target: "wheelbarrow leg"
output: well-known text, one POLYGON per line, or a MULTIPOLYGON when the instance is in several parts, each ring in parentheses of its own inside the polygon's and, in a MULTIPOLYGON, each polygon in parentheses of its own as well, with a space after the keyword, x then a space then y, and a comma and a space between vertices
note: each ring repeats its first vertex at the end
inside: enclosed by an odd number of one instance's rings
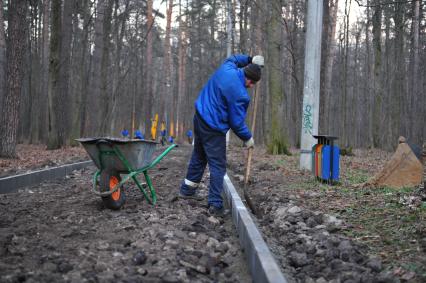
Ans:
POLYGON ((153 188, 152 183, 146 171, 143 171, 146 181, 151 193, 151 199, 148 195, 148 194, 144 188, 137 179, 136 176, 136 174, 132 176, 132 178, 140 190, 143 194, 145 198, 149 203, 153 205, 156 204, 157 199, 155 191, 153 188))
POLYGON ((143 171, 143 173, 145 177, 146 181, 151 193, 153 203, 151 204, 155 204, 157 200, 155 191, 153 187, 152 182, 147 172, 148 171, 143 171))
POLYGON ((101 171, 102 170, 97 170, 99 171, 96 171, 93 177, 93 191, 96 191, 96 187, 99 183, 99 179, 98 179, 100 175, 101 171))

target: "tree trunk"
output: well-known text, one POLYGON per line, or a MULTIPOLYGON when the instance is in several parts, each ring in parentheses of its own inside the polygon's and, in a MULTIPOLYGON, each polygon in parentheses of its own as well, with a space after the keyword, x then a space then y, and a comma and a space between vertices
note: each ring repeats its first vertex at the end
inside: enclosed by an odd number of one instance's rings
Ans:
POLYGON ((320 101, 321 109, 320 128, 322 133, 330 133, 332 129, 330 121, 331 117, 330 109, 331 107, 331 101, 330 101, 332 89, 331 85, 332 81, 333 63, 334 55, 332 52, 334 49, 336 44, 335 39, 338 5, 338 0, 331 0, 327 1, 324 1, 324 12, 329 11, 324 14, 324 36, 322 42, 322 53, 321 88, 320 101))
POLYGON ((108 0, 106 4, 106 8, 104 11, 103 25, 102 46, 102 51, 100 71, 100 92, 101 104, 100 131, 100 135, 109 135, 109 121, 108 117, 110 117, 111 106, 112 99, 111 95, 112 93, 110 88, 108 88, 109 84, 109 78, 110 52, 110 37, 111 31, 112 13, 112 9, 114 0, 108 0))
POLYGON ((48 96, 49 74, 49 51, 50 46, 49 29, 50 7, 51 0, 43 0, 43 19, 42 42, 42 57, 41 61, 42 69, 41 81, 40 92, 40 103, 41 105, 39 115, 39 136, 41 141, 47 142, 48 136, 48 129, 49 125, 48 118, 48 96))
POLYGON ((7 50, 7 65, 6 69, 7 81, 7 86, 5 96, 3 100, 3 109, 0 127, 0 156, 8 158, 12 158, 16 157, 16 150, 17 132, 19 121, 19 116, 21 96, 24 57, 27 43, 26 36, 28 27, 26 19, 27 19, 28 1, 9 1, 8 33, 7 50))
POLYGON ((6 58, 6 40, 5 33, 4 20, 3 5, 1 5, 0 8, 0 113, 2 113, 2 103, 4 95, 6 88, 5 74, 6 58))
POLYGON ((374 99, 373 106, 372 117, 370 118, 372 122, 372 128, 373 146, 377 148, 380 144, 381 131, 380 124, 380 117, 382 105, 382 93, 380 81, 381 67, 382 63, 381 34, 382 10, 381 4, 379 5, 378 0, 373 1, 373 3, 378 5, 374 6, 373 22, 373 48, 374 56, 373 75, 374 73, 373 82, 374 99))
POLYGON ((89 75, 88 68, 90 59, 88 56, 88 42, 90 13, 89 10, 89 0, 81 0, 80 14, 83 26, 81 30, 79 28, 76 35, 77 39, 80 44, 75 48, 79 49, 80 58, 78 60, 76 71, 76 79, 80 82, 74 95, 74 103, 75 109, 72 114, 71 119, 72 119, 71 134, 71 142, 75 139, 82 136, 85 122, 85 107, 86 103, 88 79, 89 75))
POLYGON ((366 90, 363 95, 363 105, 366 105, 366 109, 369 114, 364 117, 363 121, 363 125, 366 130, 364 137, 365 142, 362 146, 373 146, 374 142, 373 141, 373 137, 372 133, 373 123, 372 117, 373 117, 372 97, 371 93, 372 93, 371 79, 374 75, 371 66, 372 66, 371 61, 371 55, 370 32, 369 28, 370 26, 370 15, 369 0, 367 0, 366 16, 365 39, 366 50, 365 63, 367 72, 365 82, 366 86, 366 90))
POLYGON ((61 116, 60 109, 57 108, 61 102, 60 89, 60 58, 61 36, 61 0, 52 0, 51 19, 50 57, 49 72, 49 87, 48 91, 49 111, 49 131, 47 149, 56 149, 60 147, 63 136, 60 135, 64 133, 60 131, 61 116))
MULTIPOLYGON (((248 4, 248 0, 240 0, 240 11, 239 15, 240 19, 239 23, 240 37, 239 43, 240 43, 239 51, 244 54, 248 54, 246 53, 250 50, 249 49, 247 45, 247 21, 248 9, 249 5, 248 4)), ((256 29, 258 25, 254 27, 256 29)))
POLYGON ((60 139, 60 147, 69 143, 68 139, 71 131, 71 110, 69 106, 71 101, 70 96, 69 84, 70 78, 70 69, 72 34, 73 34, 72 23, 72 18, 75 5, 74 0, 67 0, 64 2, 61 32, 60 65, 59 90, 61 99, 55 107, 60 115, 58 122, 58 128, 60 139))
MULTIPOLYGON (((179 20, 179 28, 178 63, 178 90, 176 104, 177 102, 177 107, 176 124, 183 130, 183 124, 186 117, 185 113, 186 91, 187 86, 186 83, 186 70, 187 58, 186 54, 187 50, 187 28, 186 30, 187 21, 184 21, 180 15, 179 20)), ((172 115, 170 115, 169 123, 171 124, 170 128, 174 128, 172 124, 174 120, 172 115)), ((181 7, 181 1, 179 1, 179 7, 181 7)), ((182 15, 181 10, 178 14, 182 15)), ((172 110, 170 113, 173 114, 172 110)))
MULTIPOLYGON (((392 89, 394 93, 392 101, 391 117, 392 127, 395 130, 392 134, 392 141, 396 140, 400 135, 407 136, 406 127, 403 127, 404 123, 402 123, 403 118, 402 113, 404 107, 408 111, 412 111, 412 109, 407 109, 406 100, 402 97, 406 97, 405 86, 405 74, 406 72, 404 50, 404 11, 402 3, 396 3, 394 6, 395 40, 395 53, 393 58, 395 58, 395 77, 393 80, 392 89)), ((405 124, 412 123, 415 121, 409 121, 405 124)))
POLYGON ((285 99, 282 81, 283 81, 281 70, 281 47, 281 26, 279 20, 279 13, 281 10, 279 1, 273 1, 271 4, 269 23, 267 30, 268 60, 266 64, 269 76, 268 81, 270 87, 271 105, 270 112, 271 118, 271 122, 270 126, 271 130, 270 135, 268 138, 268 152, 272 154, 282 154, 281 145, 286 144, 287 142, 287 130, 283 122, 285 117, 284 108, 285 99))
POLYGON ((351 0, 345 0, 345 18, 344 31, 345 45, 344 49, 343 76, 342 103, 342 107, 341 105, 343 115, 341 127, 341 143, 346 147, 350 146, 349 141, 347 130, 349 126, 348 123, 348 116, 347 112, 349 111, 347 103, 349 94, 348 93, 348 72, 349 68, 348 66, 349 62, 348 56, 349 58, 349 17, 351 5, 351 0))
MULTIPOLYGON (((167 11, 166 30, 164 48, 164 55, 165 59, 164 62, 165 90, 164 94, 161 100, 161 105, 160 112, 161 122, 166 120, 166 112, 169 112, 171 109, 166 106, 168 102, 173 100, 174 95, 172 85, 172 80, 171 76, 172 72, 172 53, 170 41, 171 26, 173 6, 173 0, 169 0, 167 11)), ((175 105, 168 104, 172 107, 175 105)))
MULTIPOLYGON (((264 18, 262 16, 262 11, 257 9, 253 16, 253 21, 257 24, 253 26, 252 41, 253 43, 251 48, 255 50, 251 51, 253 55, 261 55, 265 56, 266 52, 263 48, 264 36, 262 30, 264 22, 264 18)), ((264 90, 264 86, 266 85, 267 77, 264 69, 263 68, 262 79, 257 83, 262 85, 259 87, 256 86, 259 91, 256 98, 258 101, 258 106, 262 104, 265 96, 266 92, 264 90)), ((252 133, 256 140, 256 143, 263 144, 265 143, 265 137, 263 133, 263 126, 261 123, 257 123, 257 127, 255 128, 255 132, 252 133)), ((257 113, 254 112, 254 105, 253 101, 249 104, 252 108, 252 113, 249 117, 249 121, 253 121, 252 115, 256 115, 256 120, 261 121, 263 120, 264 111, 259 107, 257 107, 257 113)), ((247 14, 248 4, 246 0, 244 9, 245 11, 244 18, 245 16, 244 22, 243 29, 247 29, 247 14)), ((249 49, 246 45, 244 48, 246 55, 249 49)), ((249 126, 253 129, 253 124, 249 126)))
MULTIPOLYGON (((383 111, 382 120, 388 121, 392 120, 391 112, 393 97, 391 85, 392 83, 392 75, 393 75, 390 61, 392 45, 391 34, 391 20, 392 16, 390 7, 386 7, 383 12, 384 12, 385 32, 385 36, 384 49, 385 47, 384 55, 385 53, 384 59, 383 74, 382 78, 383 84, 383 106, 383 111)), ((392 141, 392 125, 389 121, 389 123, 383 123, 385 127, 383 130, 383 135, 387 141, 392 141)))
MULTIPOLYGON (((143 118, 149 120, 153 118, 152 107, 153 98, 152 87, 152 77, 153 71, 152 67, 153 57, 153 26, 154 22, 153 13, 153 0, 147 0, 147 10, 146 14, 147 20, 147 38, 146 42, 147 46, 146 48, 145 69, 145 97, 144 101, 145 101, 144 105, 145 109, 143 118)), ((150 133, 150 124, 146 122, 145 131, 146 134, 150 133)))
POLYGON ((94 27, 94 48, 92 58, 92 65, 90 87, 89 93, 90 97, 86 106, 87 120, 85 133, 90 136, 96 136, 100 131, 101 110, 99 111, 100 104, 102 103, 101 96, 101 73, 104 44, 103 38, 104 34, 104 22, 105 14, 107 11, 109 0, 99 0, 96 9, 96 17, 94 27), (93 111, 93 109, 98 109, 98 111, 93 111))
POLYGON ((413 124, 412 132, 411 130, 410 135, 413 138, 415 143, 420 144, 422 143, 422 124, 420 121, 423 119, 417 119, 423 117, 423 113, 425 110, 424 104, 420 102, 422 102, 422 96, 419 91, 419 85, 421 82, 419 75, 418 77, 419 69, 419 28, 420 0, 415 0, 413 7, 413 15, 411 32, 412 36, 411 65, 412 66, 411 73, 411 81, 410 86, 412 87, 410 97, 410 107, 411 111, 410 120, 413 124), (417 100, 420 103, 416 103, 417 100))
POLYGON ((35 18, 36 23, 34 25, 35 33, 34 37, 29 40, 34 42, 35 49, 35 58, 31 62, 31 73, 32 71, 31 78, 32 77, 31 81, 30 86, 32 85, 32 90, 30 90, 33 102, 29 104, 30 109, 29 134, 30 135, 26 135, 29 140, 30 144, 39 143, 40 141, 40 119, 39 119, 42 106, 45 101, 43 98, 43 94, 41 91, 43 80, 43 50, 42 46, 43 46, 41 27, 42 18, 43 10, 43 5, 40 0, 37 7, 37 12, 35 18))
MULTIPOLYGON (((130 0, 126 0, 125 9, 123 13, 119 16, 115 15, 115 20, 116 22, 115 27, 116 49, 114 71, 114 86, 112 92, 112 106, 111 110, 108 114, 108 123, 110 123, 110 133, 113 133, 117 128, 118 109, 117 104, 118 100, 124 99, 124 95, 120 95, 122 86, 125 79, 131 66, 128 67, 126 72, 121 76, 121 63, 122 57, 123 39, 125 34, 126 26, 126 22, 129 16, 129 10, 130 0)), ((116 6, 115 13, 117 13, 120 1, 116 0, 116 6)))
MULTIPOLYGON (((211 4, 211 11, 209 16, 210 18, 210 33, 209 46, 211 49, 212 59, 216 61, 217 55, 217 51, 215 34, 216 30, 216 10, 217 2, 218 1, 214 0, 211 4)), ((211 66, 208 66, 207 71, 211 74, 214 70, 214 64, 211 64, 211 66)))
POLYGON ((20 124, 21 131, 18 134, 18 143, 21 139, 25 143, 33 143, 33 122, 36 118, 40 108, 39 89, 40 73, 39 46, 37 40, 37 28, 39 15, 38 10, 38 3, 30 4, 29 14, 30 22, 30 29, 28 33, 27 64, 29 72, 26 72, 26 75, 28 84, 28 95, 25 95, 26 99, 22 101, 20 124))

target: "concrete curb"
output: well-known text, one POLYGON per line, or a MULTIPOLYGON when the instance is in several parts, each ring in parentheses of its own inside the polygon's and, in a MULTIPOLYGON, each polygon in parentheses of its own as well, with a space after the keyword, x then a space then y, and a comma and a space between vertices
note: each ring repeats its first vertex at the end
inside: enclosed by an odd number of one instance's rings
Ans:
POLYGON ((86 161, 70 164, 60 166, 31 172, 13 176, 9 176, 4 178, 0 178, 0 194, 10 193, 15 192, 20 188, 27 186, 34 185, 45 181, 63 177, 75 170, 81 169, 90 165, 94 163, 90 160, 91 161, 86 161))
POLYGON ((268 247, 264 241, 249 213, 228 176, 229 175, 225 175, 224 180, 224 187, 229 207, 231 208, 233 221, 236 227, 238 235, 239 235, 240 243, 245 252, 250 272, 252 276, 253 282, 280 282, 285 283, 287 282, 278 265, 272 255, 268 247))

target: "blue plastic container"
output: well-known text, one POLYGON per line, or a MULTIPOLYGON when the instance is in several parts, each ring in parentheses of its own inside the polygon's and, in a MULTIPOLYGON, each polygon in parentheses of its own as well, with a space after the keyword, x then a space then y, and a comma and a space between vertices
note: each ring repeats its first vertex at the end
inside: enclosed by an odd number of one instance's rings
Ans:
POLYGON ((340 151, 339 147, 336 146, 324 145, 322 149, 322 166, 321 179, 326 180, 338 181, 339 179, 339 161, 340 151))
POLYGON ((340 150, 338 146, 334 145, 334 141, 337 137, 325 135, 313 135, 318 140, 318 144, 314 145, 312 148, 312 172, 319 180, 331 183, 339 181, 339 168, 340 150))

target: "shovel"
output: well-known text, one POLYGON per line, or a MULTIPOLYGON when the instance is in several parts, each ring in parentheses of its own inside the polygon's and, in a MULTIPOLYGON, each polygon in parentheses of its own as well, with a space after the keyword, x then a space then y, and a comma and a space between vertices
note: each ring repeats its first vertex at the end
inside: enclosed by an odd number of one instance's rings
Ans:
MULTIPOLYGON (((253 202, 248 193, 248 185, 250 173, 252 156, 253 154, 253 148, 249 148, 248 150, 248 154, 245 173, 243 191, 244 197, 248 206, 254 215, 258 215, 257 210, 253 203, 253 202)), ((254 102, 253 114, 252 117, 251 132, 254 133, 255 129, 256 116, 258 103, 258 99, 257 94, 259 91, 260 84, 258 82, 255 89, 253 98, 254 102)))

